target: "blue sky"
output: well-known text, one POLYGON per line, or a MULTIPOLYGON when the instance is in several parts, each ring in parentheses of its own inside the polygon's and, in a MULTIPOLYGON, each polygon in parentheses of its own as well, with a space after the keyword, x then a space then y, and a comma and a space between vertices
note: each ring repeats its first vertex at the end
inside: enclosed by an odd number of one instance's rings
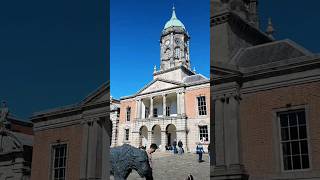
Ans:
POLYGON ((320 46, 318 45, 320 41, 320 20, 319 22, 320 13, 319 8, 320 4, 320 0, 308 0, 304 1, 298 0, 260 0, 259 7, 260 18, 262 26, 262 30, 265 30, 268 18, 271 17, 274 27, 276 31, 274 35, 276 39, 284 39, 288 38, 303 46, 312 52, 316 53, 320 53, 320 46))
POLYGON ((110 59, 111 95, 117 98, 133 94, 153 79, 153 68, 155 64, 159 69, 160 61, 160 47, 159 45, 160 35, 166 22, 170 19, 172 12, 172 5, 175 4, 176 14, 185 26, 191 37, 190 44, 190 55, 192 70, 194 66, 197 72, 209 77, 209 52, 210 42, 209 22, 210 14, 209 10, 210 4, 208 0, 199 1, 187 0, 159 0, 155 1, 145 0, 127 0, 125 1, 111 0, 110 23, 111 27, 110 32, 110 59))
MULTIPOLYGON (((111 0, 111 19, 110 23, 111 27, 111 39, 110 43, 111 47, 110 63, 111 67, 110 71, 111 79, 111 94, 116 98, 133 94, 152 80, 153 65, 159 66, 159 39, 160 33, 166 21, 170 18, 172 4, 174 3, 176 8, 177 16, 184 24, 191 36, 190 49, 192 67, 196 67, 197 72, 209 77, 209 39, 210 35, 209 28, 209 0, 198 1, 190 0, 163 0, 159 1, 139 0, 130 0, 125 1, 111 0)), ((274 26, 277 32, 275 34, 276 39, 282 39, 289 38, 304 46, 312 52, 320 52, 320 46, 317 45, 320 39, 320 35, 317 35, 320 29, 320 24, 313 25, 314 22, 318 22, 320 1, 314 0, 308 0, 308 3, 301 4, 301 1, 295 0, 259 0, 259 10, 262 30, 265 30, 268 17, 272 17, 274 26)))
POLYGON ((12 1, 0 1, 0 96, 0 100, 6 100, 11 112, 22 118, 27 118, 34 112, 65 105, 76 103, 80 101, 91 92, 107 80, 107 64, 106 45, 107 26, 106 5, 105 1, 71 0, 60 0, 52 1, 34 0, 30 1, 20 0, 12 1))

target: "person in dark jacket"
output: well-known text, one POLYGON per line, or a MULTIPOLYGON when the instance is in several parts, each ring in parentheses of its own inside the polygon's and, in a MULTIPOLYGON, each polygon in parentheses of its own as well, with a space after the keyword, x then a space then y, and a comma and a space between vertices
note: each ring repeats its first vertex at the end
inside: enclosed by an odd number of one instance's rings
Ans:
POLYGON ((196 148, 196 152, 198 155, 198 162, 200 162, 198 163, 203 162, 202 157, 202 156, 204 152, 203 146, 201 142, 198 142, 196 148))
POLYGON ((179 140, 178 143, 178 148, 179 146, 178 152, 180 155, 184 152, 183 148, 183 144, 181 140, 179 140))
POLYGON ((177 151, 177 146, 176 148, 177 144, 176 138, 173 143, 173 153, 175 154, 179 153, 177 151))

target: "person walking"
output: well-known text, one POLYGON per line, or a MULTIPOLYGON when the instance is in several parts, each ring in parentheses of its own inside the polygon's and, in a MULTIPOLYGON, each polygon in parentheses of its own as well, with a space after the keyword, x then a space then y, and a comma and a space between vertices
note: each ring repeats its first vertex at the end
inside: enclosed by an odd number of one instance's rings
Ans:
POLYGON ((198 155, 198 160, 199 164, 201 162, 203 162, 202 157, 202 156, 204 152, 203 146, 202 143, 198 142, 196 148, 196 152, 198 155))
POLYGON ((178 145, 179 149, 178 152, 181 156, 183 153, 183 144, 181 140, 178 141, 178 145))

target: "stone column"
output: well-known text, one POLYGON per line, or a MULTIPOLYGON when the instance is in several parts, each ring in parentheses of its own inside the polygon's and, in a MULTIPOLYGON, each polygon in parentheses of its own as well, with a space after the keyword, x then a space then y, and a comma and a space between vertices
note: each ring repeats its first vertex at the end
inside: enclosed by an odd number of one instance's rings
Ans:
POLYGON ((177 104, 176 102, 177 106, 177 115, 180 115, 181 114, 180 109, 180 93, 179 92, 175 93, 177 94, 177 104))
POLYGON ((215 98, 215 125, 215 144, 214 146, 216 154, 215 155, 216 159, 214 169, 212 174, 211 179, 221 179, 222 176, 225 179, 249 179, 244 166, 242 163, 240 156, 241 156, 240 141, 240 119, 239 115, 240 101, 239 87, 237 83, 230 83, 227 92, 225 87, 222 95, 222 93, 215 98))
POLYGON ((153 116, 153 97, 150 97, 150 103, 149 116, 151 119, 153 116))
POLYGON ((180 103, 181 115, 185 116, 185 92, 182 92, 180 98, 181 102, 180 103))
POLYGON ((224 112, 223 114, 224 108, 224 103, 223 105, 224 99, 218 99, 217 101, 216 99, 215 110, 215 114, 214 114, 216 122, 215 120, 215 143, 214 147, 215 147, 217 157, 216 155, 215 158, 216 162, 215 166, 217 167, 226 168, 225 165, 224 145, 224 122, 224 116, 223 118, 224 112))
POLYGON ((117 119, 114 119, 112 122, 112 144, 111 142, 113 148, 114 147, 116 146, 117 134, 117 119))
MULTIPOLYGON (((110 160, 110 153, 104 153, 106 152, 110 152, 109 141, 109 139, 107 131, 107 126, 105 121, 108 121, 108 118, 104 118, 106 119, 103 121, 100 120, 101 130, 102 130, 101 134, 102 136, 101 138, 102 142, 100 142, 100 144, 102 144, 101 152, 99 152, 101 159, 102 163, 101 161, 101 179, 109 179, 110 175, 110 170, 109 168, 111 167, 110 160)), ((116 125, 117 123, 117 118, 116 120, 116 125)), ((99 140, 98 142, 99 144, 99 140)), ((116 143, 115 144, 116 146, 116 143)))
POLYGON ((146 148, 149 149, 150 146, 152 142, 152 130, 148 131, 148 144, 146 148))
POLYGON ((164 94, 163 96, 162 94, 163 100, 163 117, 167 116, 166 115, 166 94, 164 94))
POLYGON ((142 99, 139 99, 139 101, 138 108, 139 106, 138 117, 140 119, 142 119, 142 99))
POLYGON ((167 144, 167 138, 166 131, 161 131, 161 151, 165 151, 165 147, 167 144))
POLYGON ((88 157, 89 141, 89 137, 90 127, 92 126, 92 122, 87 120, 83 120, 82 125, 83 132, 82 133, 82 145, 81 158, 80 175, 80 179, 82 180, 86 180, 88 175, 87 168, 88 170, 88 157))
POLYGON ((135 114, 135 118, 138 118, 139 114, 139 100, 136 100, 136 104, 135 108, 136 110, 135 114))
POLYGON ((107 176, 102 174, 107 172, 102 168, 106 168, 107 162, 107 157, 105 157, 105 151, 109 151, 109 147, 110 143, 109 139, 109 135, 104 128, 107 128, 106 122, 106 118, 102 119, 98 118, 92 118, 94 119, 84 120, 83 125, 83 136, 81 157, 80 170, 80 180, 101 179, 102 176, 107 176))

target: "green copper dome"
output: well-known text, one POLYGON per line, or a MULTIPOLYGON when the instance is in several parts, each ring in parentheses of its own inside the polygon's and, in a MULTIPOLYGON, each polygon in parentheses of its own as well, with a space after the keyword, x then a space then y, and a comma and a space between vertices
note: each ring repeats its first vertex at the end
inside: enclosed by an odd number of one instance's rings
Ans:
POLYGON ((185 26, 183 24, 176 16, 175 12, 175 8, 173 6, 172 16, 170 20, 165 24, 164 29, 166 29, 170 27, 182 27, 185 31, 185 26))

